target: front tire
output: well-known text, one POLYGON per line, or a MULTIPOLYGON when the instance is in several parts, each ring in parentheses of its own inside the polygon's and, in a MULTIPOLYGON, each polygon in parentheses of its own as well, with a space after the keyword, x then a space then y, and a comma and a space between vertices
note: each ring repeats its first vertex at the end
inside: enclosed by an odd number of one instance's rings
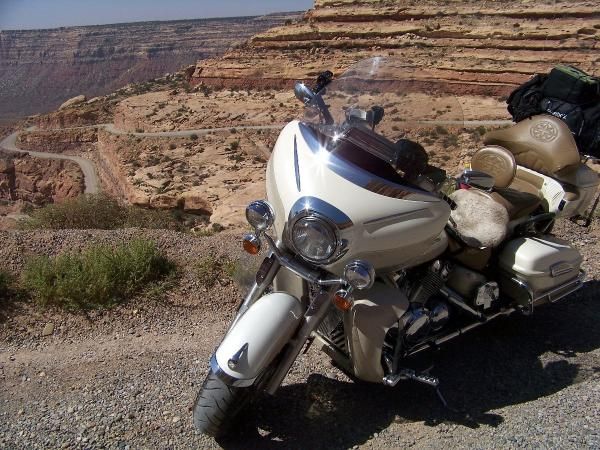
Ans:
POLYGON ((246 387, 236 387, 227 385, 216 376, 212 369, 210 369, 204 382, 203 386, 196 399, 193 412, 193 418, 195 427, 201 432, 216 438, 224 436, 231 428, 235 423, 238 415, 252 400, 256 393, 256 389, 254 385, 246 387))

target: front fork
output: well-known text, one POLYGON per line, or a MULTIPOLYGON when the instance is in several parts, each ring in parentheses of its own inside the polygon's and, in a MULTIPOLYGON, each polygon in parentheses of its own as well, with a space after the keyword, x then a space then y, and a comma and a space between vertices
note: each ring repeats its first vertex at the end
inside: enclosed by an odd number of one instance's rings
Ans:
POLYGON ((235 317, 230 326, 228 331, 234 327, 237 322, 250 307, 250 306, 262 296, 267 288, 273 283, 275 277, 281 268, 281 264, 272 252, 271 252, 268 257, 264 260, 255 277, 255 280, 250 290, 245 297, 239 307, 235 317))
POLYGON ((285 349, 282 359, 275 372, 266 386, 265 391, 272 395, 276 392, 289 370, 300 353, 305 343, 312 333, 323 320, 332 304, 331 299, 336 290, 334 287, 326 291, 320 291, 312 300, 304 316, 303 320, 299 329, 285 349))
MULTIPOLYGON (((265 391, 272 395, 276 392, 313 331, 317 328, 326 315, 332 303, 331 298, 341 285, 337 284, 326 290, 322 290, 312 298, 298 330, 289 343, 284 349, 283 354, 276 370, 266 384, 265 391)), ((258 270, 255 282, 242 302, 232 323, 229 328, 230 331, 247 310, 263 295, 265 291, 273 282, 281 267, 279 260, 271 253, 258 270)))

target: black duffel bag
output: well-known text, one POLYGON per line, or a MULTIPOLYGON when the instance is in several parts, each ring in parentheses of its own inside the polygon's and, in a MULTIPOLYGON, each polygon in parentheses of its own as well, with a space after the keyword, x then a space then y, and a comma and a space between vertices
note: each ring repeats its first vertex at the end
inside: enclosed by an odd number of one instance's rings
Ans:
POLYGON ((582 131, 585 124, 583 108, 580 105, 574 104, 555 98, 545 98, 541 100, 540 105, 543 113, 547 113, 559 118, 569 126, 569 128, 574 136, 578 136, 582 131))
POLYGON ((545 98, 540 102, 543 112, 547 113, 559 118, 568 125, 574 137, 580 152, 589 155, 596 157, 600 157, 600 102, 583 107, 579 105, 566 102, 559 99, 549 98, 545 98))
POLYGON ((509 112, 515 122, 519 122, 531 116, 545 113, 554 115, 564 121, 569 127, 576 141, 580 152, 600 158, 600 80, 572 66, 558 65, 548 75, 542 74, 536 75, 513 91, 507 100, 509 112))
POLYGON ((525 119, 543 112, 540 103, 544 97, 542 89, 547 76, 542 74, 536 74, 529 80, 520 86, 511 93, 507 100, 508 110, 515 122, 519 122, 525 119))
POLYGON ((575 138, 581 152, 596 158, 600 158, 600 101, 596 105, 583 109, 583 117, 584 123, 580 132, 575 138))
POLYGON ((559 99, 572 104, 582 105, 595 103, 600 101, 600 79, 590 75, 575 67, 567 65, 558 65, 551 70, 543 84, 542 91, 544 97, 554 98, 559 99))

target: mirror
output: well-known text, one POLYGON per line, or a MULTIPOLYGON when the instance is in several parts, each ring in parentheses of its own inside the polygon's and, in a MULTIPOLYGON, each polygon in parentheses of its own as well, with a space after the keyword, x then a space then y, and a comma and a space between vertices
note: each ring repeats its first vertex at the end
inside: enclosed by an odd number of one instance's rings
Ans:
POLYGON ((484 172, 473 170, 465 170, 458 179, 459 183, 476 188, 487 191, 491 191, 495 184, 495 180, 494 177, 484 172))
POLYGON ((306 104, 310 103, 314 97, 314 94, 312 90, 302 82, 296 82, 294 90, 295 95, 302 103, 306 104))

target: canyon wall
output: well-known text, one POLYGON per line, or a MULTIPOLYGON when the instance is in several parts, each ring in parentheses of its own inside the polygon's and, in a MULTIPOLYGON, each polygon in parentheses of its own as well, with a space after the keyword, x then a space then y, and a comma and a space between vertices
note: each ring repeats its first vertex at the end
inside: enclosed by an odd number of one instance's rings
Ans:
POLYGON ((427 77, 433 77, 455 94, 504 96, 533 73, 546 72, 557 63, 573 64, 600 76, 600 9, 597 1, 559 0, 548 1, 480 0, 445 1, 427 0, 414 1, 356 0, 316 0, 315 7, 294 23, 274 28, 253 37, 244 47, 231 50, 222 58, 198 62, 193 82, 214 85, 248 87, 289 87, 295 79, 313 79, 317 73, 327 69, 339 73, 358 60, 374 56, 392 56, 404 59, 407 67, 428 69, 427 77))
POLYGON ((73 198, 84 193, 84 180, 80 168, 76 163, 69 161, 48 160, 33 158, 29 156, 20 156, 12 157, 0 155, 0 200, 16 201, 20 200, 38 205, 43 205, 47 203, 59 202, 67 198, 73 198))
POLYGON ((200 59, 219 55, 232 46, 259 32, 283 23, 296 15, 281 14, 256 17, 192 20, 165 22, 152 22, 65 28, 46 30, 0 31, 0 118, 20 117, 31 114, 50 111, 69 98, 82 94, 92 97, 113 91, 129 83, 151 79, 175 71, 200 59))

